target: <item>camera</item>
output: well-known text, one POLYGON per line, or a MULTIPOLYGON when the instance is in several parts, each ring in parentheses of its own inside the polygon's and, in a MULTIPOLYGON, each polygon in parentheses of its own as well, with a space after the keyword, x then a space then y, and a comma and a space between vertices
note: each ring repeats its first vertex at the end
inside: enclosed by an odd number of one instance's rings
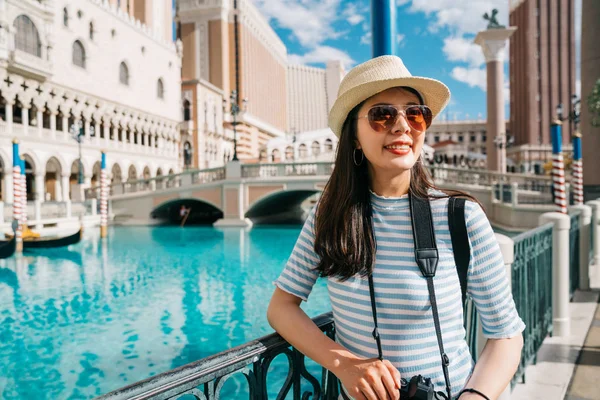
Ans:
POLYGON ((426 378, 420 375, 416 375, 408 381, 402 377, 401 382, 400 394, 401 399, 427 400, 431 400, 435 399, 435 395, 434 386, 432 383, 430 378, 426 378))

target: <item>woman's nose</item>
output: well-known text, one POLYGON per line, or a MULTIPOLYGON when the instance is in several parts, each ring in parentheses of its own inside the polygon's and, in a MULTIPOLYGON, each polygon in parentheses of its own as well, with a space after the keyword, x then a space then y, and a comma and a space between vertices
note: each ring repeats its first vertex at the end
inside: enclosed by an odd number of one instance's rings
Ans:
POLYGON ((404 114, 401 112, 398 116, 396 122, 392 128, 391 133, 394 134, 398 135, 405 134, 403 133, 409 134, 411 130, 407 120, 404 114))

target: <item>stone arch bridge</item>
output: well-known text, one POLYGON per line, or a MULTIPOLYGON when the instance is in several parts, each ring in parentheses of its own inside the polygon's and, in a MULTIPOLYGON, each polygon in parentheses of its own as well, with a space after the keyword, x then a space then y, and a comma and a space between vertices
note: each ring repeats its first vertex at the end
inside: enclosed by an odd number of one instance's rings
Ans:
MULTIPOLYGON (((305 211, 299 206, 305 201, 323 190, 333 170, 333 162, 326 162, 273 164, 242 164, 238 162, 230 162, 224 167, 202 170, 197 170, 116 184, 111 186, 111 210, 116 219, 125 218, 137 223, 148 224, 158 219, 179 220, 180 205, 193 208, 189 219, 197 218, 194 222, 213 223, 217 226, 250 226, 254 223, 296 222, 304 217, 305 211)), ((482 204, 492 223, 501 228, 521 230, 537 226, 538 217, 541 213, 553 211, 550 177, 515 174, 502 174, 488 171, 438 167, 429 167, 438 188, 463 190, 476 197, 482 204)), ((90 190, 87 197, 95 197, 98 193, 90 190)))

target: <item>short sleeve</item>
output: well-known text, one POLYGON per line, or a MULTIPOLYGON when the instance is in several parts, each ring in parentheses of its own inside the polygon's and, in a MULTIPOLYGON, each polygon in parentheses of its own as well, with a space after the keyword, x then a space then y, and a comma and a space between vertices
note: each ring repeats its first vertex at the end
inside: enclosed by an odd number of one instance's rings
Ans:
POLYGON ((468 201, 466 207, 466 223, 471 249, 471 259, 469 267, 467 289, 473 300, 480 317, 484 336, 493 339, 509 338, 517 335, 524 330, 525 326, 516 309, 509 283, 507 277, 503 257, 494 232, 487 217, 481 207, 476 203, 468 201))
POLYGON ((319 262, 319 257, 314 250, 314 242, 315 238, 314 231, 314 221, 316 208, 313 208, 310 213, 303 227, 291 254, 284 269, 279 277, 274 283, 277 287, 306 301, 319 275, 316 269, 319 262))

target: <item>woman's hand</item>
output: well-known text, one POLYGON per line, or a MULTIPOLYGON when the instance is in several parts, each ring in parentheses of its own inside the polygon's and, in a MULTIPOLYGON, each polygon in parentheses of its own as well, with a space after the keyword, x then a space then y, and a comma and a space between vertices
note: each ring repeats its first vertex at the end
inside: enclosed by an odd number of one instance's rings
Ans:
POLYGON ((336 375, 348 393, 356 400, 396 400, 400 399, 400 380, 401 376, 398 370, 387 360, 381 361, 377 358, 369 359, 356 358, 345 362, 337 371, 333 371, 336 375))

